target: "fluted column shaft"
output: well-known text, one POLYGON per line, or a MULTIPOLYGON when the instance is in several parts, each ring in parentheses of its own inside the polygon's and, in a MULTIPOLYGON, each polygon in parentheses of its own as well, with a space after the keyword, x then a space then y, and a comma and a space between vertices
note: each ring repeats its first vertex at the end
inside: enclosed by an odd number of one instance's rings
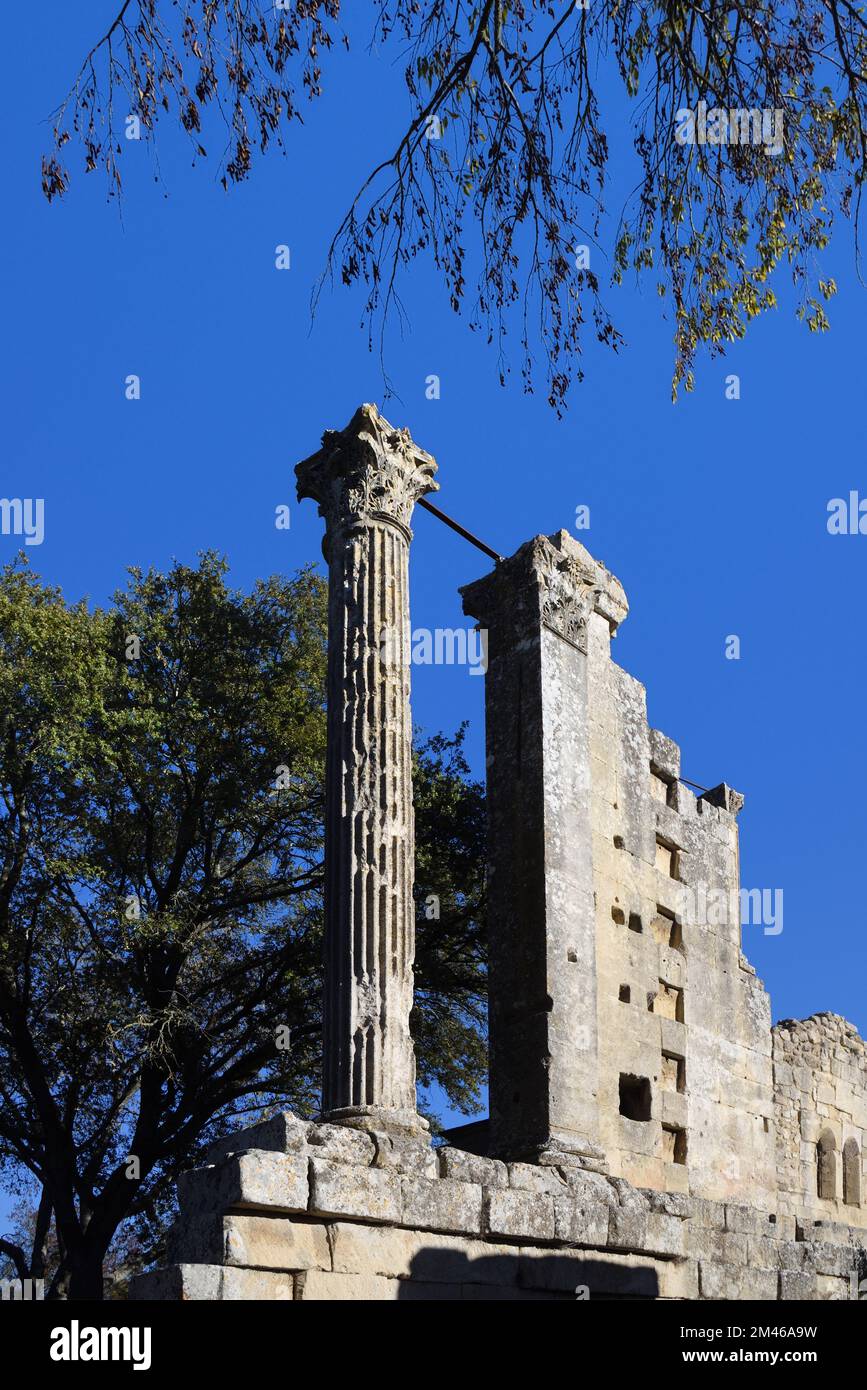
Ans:
POLYGON ((433 488, 434 461, 369 407, 362 407, 344 432, 327 432, 320 453, 298 466, 299 496, 314 496, 326 521, 325 552, 329 567, 328 717, 326 792, 326 898, 323 1111, 330 1120, 366 1121, 409 1132, 423 1128, 416 1111, 414 1052, 408 1025, 412 1004, 415 923, 408 573, 411 511, 418 497, 433 488))

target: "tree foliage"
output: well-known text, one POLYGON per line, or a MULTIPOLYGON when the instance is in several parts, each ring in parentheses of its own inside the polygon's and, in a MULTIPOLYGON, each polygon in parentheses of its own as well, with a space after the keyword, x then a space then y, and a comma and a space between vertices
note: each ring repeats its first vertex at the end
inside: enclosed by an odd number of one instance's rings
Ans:
MULTIPOLYGON (((310 1115, 317 1108, 320 1044, 326 592, 315 571, 260 582, 247 595, 228 588, 225 563, 209 553, 193 569, 176 563, 168 573, 131 571, 129 584, 106 610, 68 604, 19 561, 0 574, 0 1159, 14 1191, 34 1202, 33 1233, 26 1250, 9 1238, 0 1247, 18 1271, 44 1268, 51 1240, 58 1254, 50 1273, 53 1296, 99 1298, 102 1264, 120 1226, 127 1248, 150 1249, 163 1227, 174 1177, 222 1133, 279 1105, 310 1115)), ((484 963, 481 917, 481 789, 469 779, 459 736, 419 745, 415 760, 420 850, 427 880, 445 905, 438 921, 419 916, 418 1009, 413 1019, 422 1079, 439 1081, 455 1105, 472 1110, 484 1072, 482 1047, 484 963)))
MULTIPOLYGON (((375 45, 402 61, 410 105, 406 119, 354 195, 330 246, 327 269, 347 284, 364 284, 366 322, 381 336, 391 315, 400 314, 399 277, 421 252, 433 257, 453 306, 496 345, 502 380, 508 368, 507 334, 516 327, 525 387, 532 389, 540 349, 550 402, 561 410, 571 381, 582 376, 581 356, 587 330, 616 349, 622 340, 602 296, 608 282, 632 273, 652 280, 674 325, 673 387, 691 386, 698 350, 719 353, 777 300, 768 283, 777 266, 787 266, 797 289, 797 312, 813 330, 827 327, 824 305, 836 288, 818 265, 836 214, 857 218, 865 169, 865 13, 853 0, 599 0, 389 0, 373 0, 369 13, 375 45), (779 115, 782 143, 684 143, 676 137, 680 114, 703 104, 712 111, 779 115), (619 169, 635 166, 634 190, 609 221, 607 202, 612 149, 619 169), (631 129, 616 119, 626 103, 631 129)), ((209 107, 225 122, 221 175, 225 185, 247 178, 257 155, 282 142, 308 100, 323 94, 327 55, 337 42, 347 43, 339 0, 125 0, 110 28, 89 53, 55 119, 54 147, 43 159, 43 187, 49 199, 65 191, 69 178, 64 147, 73 133, 82 144, 86 170, 104 169, 112 194, 120 191, 121 122, 131 112, 152 138, 162 117, 181 123, 200 157, 209 107)))

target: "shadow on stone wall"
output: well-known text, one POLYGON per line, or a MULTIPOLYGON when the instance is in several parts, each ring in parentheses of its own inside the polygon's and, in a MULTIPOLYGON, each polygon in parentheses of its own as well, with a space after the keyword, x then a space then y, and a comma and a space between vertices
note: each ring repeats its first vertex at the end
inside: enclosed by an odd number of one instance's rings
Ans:
POLYGON ((501 1300, 522 1301, 575 1301, 588 1299, 605 1300, 653 1300, 659 1297, 658 1272, 651 1266, 615 1264, 582 1256, 560 1253, 524 1255, 520 1253, 488 1255, 470 1258, 463 1252, 432 1247, 418 1251, 410 1264, 411 1278, 401 1280, 398 1298, 405 1301, 501 1300))

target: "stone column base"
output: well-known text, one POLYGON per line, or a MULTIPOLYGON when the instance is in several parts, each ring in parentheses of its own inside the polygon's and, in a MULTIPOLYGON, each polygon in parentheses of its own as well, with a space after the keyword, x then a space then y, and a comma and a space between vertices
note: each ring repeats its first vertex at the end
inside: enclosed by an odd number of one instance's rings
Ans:
POLYGON ((429 1123, 415 1111, 392 1109, 372 1105, 338 1108, 323 1113, 322 1122, 343 1125, 368 1131, 377 1131, 404 1137, 427 1138, 429 1134, 429 1123))

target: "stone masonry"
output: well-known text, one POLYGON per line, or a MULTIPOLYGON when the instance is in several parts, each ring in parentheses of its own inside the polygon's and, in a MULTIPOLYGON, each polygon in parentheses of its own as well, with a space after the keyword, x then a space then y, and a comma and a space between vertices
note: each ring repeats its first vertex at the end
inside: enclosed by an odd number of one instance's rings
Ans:
POLYGON ((770 999, 742 951, 737 817, 744 799, 725 784, 697 794, 682 780, 678 745, 647 724, 645 688, 611 659, 611 642, 629 609, 620 582, 566 532, 533 539, 463 591, 464 607, 488 633, 486 700, 490 970, 490 1120, 450 1131, 445 1147, 432 1145, 416 1112, 410 1013, 414 930, 408 638, 408 563, 412 507, 434 484, 435 461, 369 406, 362 406, 344 431, 326 433, 321 450, 298 467, 299 495, 315 498, 325 519, 330 586, 326 843, 326 980, 322 1120, 310 1123, 283 1111, 215 1145, 204 1167, 182 1176, 169 1265, 134 1281, 133 1298, 313 1300, 848 1299, 867 1296, 867 1199, 863 1159, 867 1131, 867 1047, 851 1024, 833 1013, 771 1026, 770 999), (382 661, 382 630, 397 633, 397 660, 382 661))

